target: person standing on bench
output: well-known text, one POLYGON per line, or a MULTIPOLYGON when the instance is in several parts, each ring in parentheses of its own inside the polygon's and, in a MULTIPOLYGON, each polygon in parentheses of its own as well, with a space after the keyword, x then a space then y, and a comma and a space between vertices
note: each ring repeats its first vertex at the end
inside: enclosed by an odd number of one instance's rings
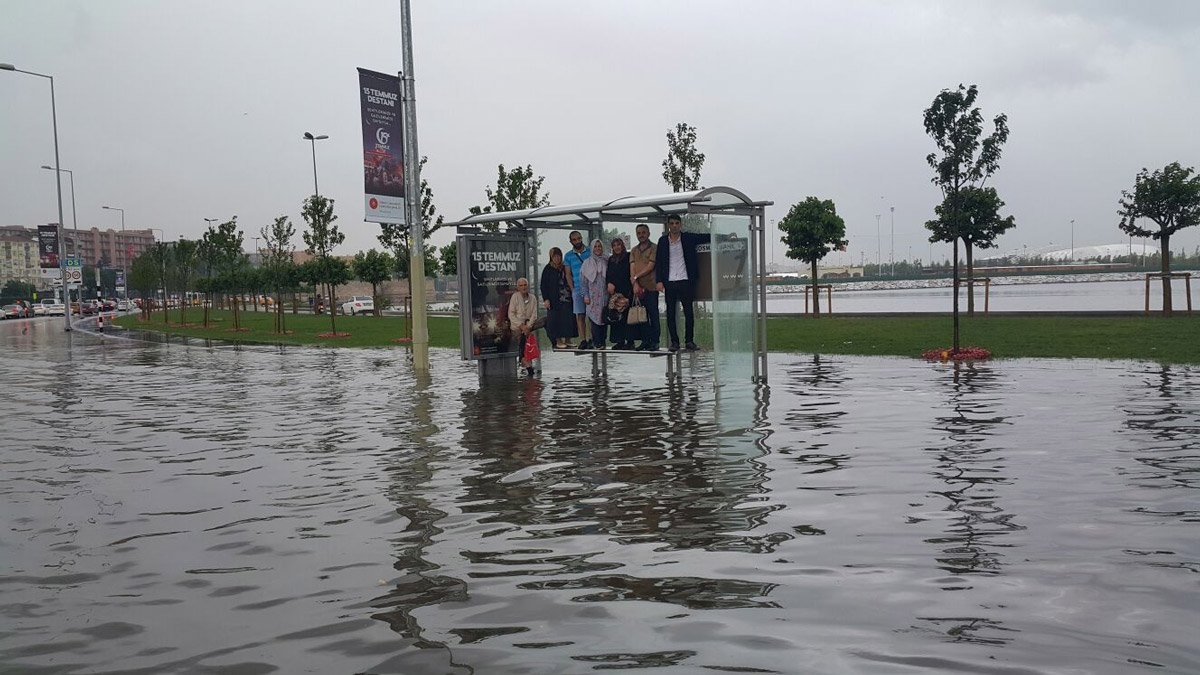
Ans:
POLYGON ((666 321, 671 342, 669 348, 672 353, 681 349, 676 321, 676 306, 682 304, 685 326, 685 348, 691 352, 699 349, 694 340, 694 300, 699 276, 697 246, 711 241, 711 234, 683 232, 681 218, 675 213, 666 218, 667 233, 660 237, 657 244, 655 272, 658 290, 665 293, 667 314, 666 321))
POLYGON ((555 349, 566 349, 574 347, 567 340, 578 335, 574 319, 572 299, 573 293, 570 270, 564 265, 562 250, 554 246, 550 251, 550 261, 543 269, 540 281, 540 288, 544 306, 547 311, 547 333, 553 341, 555 349))
POLYGON ((608 257, 604 252, 604 247, 601 239, 595 239, 592 243, 589 256, 582 265, 580 275, 584 300, 586 307, 585 313, 591 328, 591 341, 580 344, 580 349, 605 349, 607 342, 607 329, 603 317, 608 298, 606 277, 608 257))
POLYGON ((617 308, 611 320, 606 322, 611 326, 612 339, 615 343, 613 350, 633 350, 633 342, 626 319, 632 296, 632 279, 630 267, 630 257, 623 239, 618 237, 612 240, 606 278, 611 310, 615 298, 617 308), (623 296, 624 304, 617 296, 623 296))
POLYGON ((639 328, 641 342, 636 349, 640 351, 657 351, 659 347, 660 334, 658 294, 655 274, 657 246, 650 240, 650 228, 643 223, 636 226, 636 235, 638 242, 630 251, 631 267, 631 275, 634 279, 634 294, 646 309, 647 321, 639 328))

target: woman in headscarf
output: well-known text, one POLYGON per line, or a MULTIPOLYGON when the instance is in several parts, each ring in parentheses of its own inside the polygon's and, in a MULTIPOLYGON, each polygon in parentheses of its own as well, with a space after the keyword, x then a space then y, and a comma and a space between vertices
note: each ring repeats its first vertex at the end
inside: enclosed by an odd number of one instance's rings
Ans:
POLYGON ((626 320, 633 291, 629 255, 624 240, 618 236, 611 241, 612 252, 607 263, 606 279, 609 296, 609 310, 607 323, 611 326, 612 340, 616 343, 613 348, 617 350, 631 350, 633 346, 632 336, 628 335, 626 320))
POLYGON ((562 250, 554 246, 550 251, 550 260, 543 269, 540 281, 540 288, 544 306, 547 310, 546 331, 553 341, 556 349, 567 349, 573 347, 566 340, 577 335, 576 323, 574 318, 571 275, 564 264, 562 250))
POLYGON ((608 256, 605 254, 602 240, 598 238, 592 241, 590 256, 583 262, 580 275, 586 315, 590 323, 592 340, 580 345, 581 348, 605 349, 607 342, 607 328, 602 318, 608 297, 606 280, 608 256))

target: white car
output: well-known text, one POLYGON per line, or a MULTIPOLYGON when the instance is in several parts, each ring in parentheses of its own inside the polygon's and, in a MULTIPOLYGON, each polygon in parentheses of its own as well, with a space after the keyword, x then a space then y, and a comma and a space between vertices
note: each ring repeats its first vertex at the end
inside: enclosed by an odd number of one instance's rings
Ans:
POLYGON ((374 308, 373 298, 369 296, 353 296, 351 299, 341 304, 341 310, 343 314, 355 315, 360 314, 374 314, 374 308))
POLYGON ((30 306, 33 311, 33 316, 45 316, 47 313, 45 305, 41 303, 35 303, 30 306))
POLYGON ((54 299, 43 299, 41 303, 42 307, 44 307, 45 313, 50 316, 63 316, 66 312, 66 305, 61 301, 54 299))
POLYGON ((129 311, 130 307, 129 306, 130 303, 126 300, 122 299, 116 301, 116 310, 120 312, 124 312, 129 311))

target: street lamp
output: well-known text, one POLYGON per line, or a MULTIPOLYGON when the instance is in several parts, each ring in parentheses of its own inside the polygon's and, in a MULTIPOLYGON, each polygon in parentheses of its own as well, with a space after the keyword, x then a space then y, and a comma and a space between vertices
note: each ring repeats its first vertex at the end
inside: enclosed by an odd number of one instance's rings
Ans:
POLYGON ((895 277, 894 245, 894 216, 895 206, 890 206, 891 222, 891 249, 890 253, 891 267, 891 276, 895 277))
MULTIPOLYGON (((71 202, 72 206, 73 228, 75 238, 74 243, 74 256, 82 263, 82 257, 80 253, 80 241, 78 233, 73 178, 73 173, 71 170, 62 168, 57 169, 48 165, 42 165, 41 168, 46 170, 66 172, 70 180, 71 202)), ((69 290, 64 277, 63 282, 63 296, 68 308, 71 303, 69 290)), ((81 283, 79 299, 82 303, 82 285, 81 283)))
POLYGON ((124 290, 126 305, 127 308, 128 306, 127 263, 125 249, 125 228, 124 209, 122 208, 107 206, 102 206, 102 209, 119 211, 121 215, 121 234, 119 250, 120 254, 122 271, 122 287, 124 290))
POLYGON ((305 132, 303 136, 304 140, 309 140, 312 147, 312 153, 314 180, 314 196, 319 195, 319 190, 317 186, 317 166, 315 156, 315 142, 319 140, 324 140, 330 138, 326 135, 315 135, 310 132, 305 132))
POLYGON ((881 214, 876 214, 877 226, 877 275, 882 277, 881 268, 881 245, 880 224, 881 214))
MULTIPOLYGON (((22 73, 37 77, 41 77, 49 80, 50 84, 52 111, 52 124, 55 152, 55 171, 57 192, 59 240, 58 245, 60 279, 65 285, 65 238, 62 234, 63 224, 63 205, 61 185, 61 171, 57 170, 60 166, 59 147, 57 129, 56 106, 53 76, 19 69, 12 64, 0 63, 0 70, 22 73)), ((65 328, 66 332, 71 330, 70 311, 64 312, 65 328)))

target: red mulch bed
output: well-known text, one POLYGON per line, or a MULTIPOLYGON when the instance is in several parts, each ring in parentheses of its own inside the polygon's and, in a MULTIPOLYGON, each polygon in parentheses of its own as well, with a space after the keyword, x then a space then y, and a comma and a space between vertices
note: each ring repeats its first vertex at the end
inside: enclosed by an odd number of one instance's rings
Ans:
POLYGON ((922 358, 928 361, 955 362, 967 361, 986 360, 991 358, 991 352, 984 347, 962 347, 957 350, 947 348, 929 350, 922 353, 922 358))
POLYGON ((348 332, 325 332, 317 335, 318 338, 327 339, 333 339, 346 338, 351 336, 352 334, 348 332))
POLYGON ((402 337, 400 338, 396 338, 392 339, 392 343, 403 344, 408 344, 412 342, 412 339, 407 337, 402 337))

